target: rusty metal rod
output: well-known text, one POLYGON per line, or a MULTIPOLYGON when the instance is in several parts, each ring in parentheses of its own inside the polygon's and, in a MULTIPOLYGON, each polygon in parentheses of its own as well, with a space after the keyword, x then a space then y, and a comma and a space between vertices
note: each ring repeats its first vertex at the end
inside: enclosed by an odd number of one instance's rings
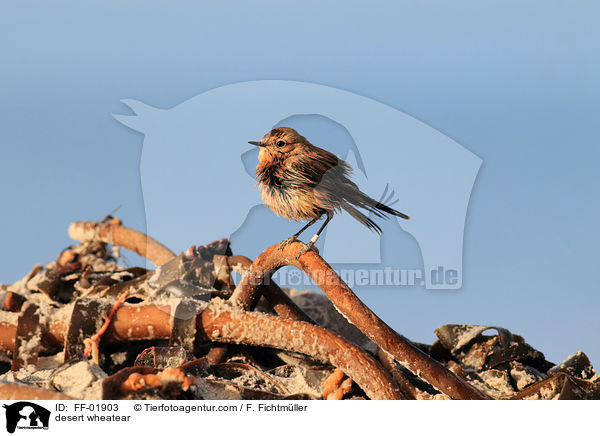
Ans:
MULTIPOLYGON (((196 318, 197 338, 218 342, 242 344, 277 348, 308 355, 316 359, 330 363, 339 368, 356 382, 371 399, 402 399, 403 397, 392 378, 374 358, 351 342, 325 329, 305 322, 290 320, 262 313, 248 312, 230 306, 221 300, 221 306, 211 305, 196 318)), ((119 343, 138 340, 168 339, 171 334, 171 306, 165 306, 124 304, 117 309, 111 323, 103 336, 103 341, 107 343, 119 343)), ((44 337, 52 341, 63 340, 68 326, 60 319, 54 319, 51 314, 48 326, 50 331, 44 333, 44 337)), ((3 351, 13 352, 14 346, 14 335, 12 342, 6 338, 0 345, 3 351)), ((16 333, 16 326, 8 325, 4 333, 16 333)))
POLYGON ((370 310, 341 279, 330 266, 315 251, 307 251, 296 260, 296 256, 304 245, 296 242, 286 246, 280 251, 278 243, 266 249, 254 262, 249 270, 243 277, 230 299, 235 304, 244 308, 251 307, 260 295, 260 285, 270 278, 271 274, 283 266, 289 265, 297 267, 307 274, 321 289, 341 313, 380 347, 387 352, 417 375, 422 377, 442 392, 456 399, 490 399, 488 397, 413 345, 409 340, 396 332, 370 310))
POLYGON ((110 244, 115 244, 132 251, 146 258, 156 265, 159 266, 174 258, 176 254, 154 239, 138 231, 125 227, 119 223, 103 222, 92 222, 81 221, 72 223, 69 227, 68 233, 71 238, 81 242, 98 241, 110 244))
POLYGON ((302 353, 322 361, 328 362, 340 369, 358 385, 372 399, 404 399, 392 378, 377 361, 354 344, 330 331, 306 322, 291 320, 260 313, 243 311, 238 309, 226 310, 209 306, 197 319, 197 330, 211 340, 277 348, 302 353))
MULTIPOLYGON (((272 279, 267 285, 263 283, 259 285, 259 291, 267 300, 271 305, 277 314, 285 318, 295 320, 309 322, 315 324, 317 323, 297 305, 272 279)), ((249 258, 240 255, 228 256, 228 264, 233 267, 237 267, 245 272, 249 270, 253 263, 249 258)), ((256 301, 242 301, 240 307, 250 310, 254 308, 256 301)), ((252 294, 247 296, 255 300, 252 294)))
POLYGON ((8 383, 0 383, 0 399, 5 400, 17 400, 21 401, 26 400, 74 400, 75 398, 66 395, 60 392, 39 388, 31 386, 8 383))
MULTIPOLYGON (((260 285, 259 291, 267 300, 271 305, 277 314, 285 318, 301 321, 309 322, 315 324, 314 320, 301 309, 295 303, 276 283, 271 281, 268 285, 264 284, 260 285)), ((206 355, 211 365, 214 365, 225 361, 229 348, 225 345, 216 344, 212 347, 206 355)), ((247 257, 240 255, 233 255, 226 258, 228 267, 236 270, 245 272, 251 267, 252 261, 247 257)), ((245 310, 253 310, 257 300, 248 304, 242 301, 241 305, 248 308, 245 310)))

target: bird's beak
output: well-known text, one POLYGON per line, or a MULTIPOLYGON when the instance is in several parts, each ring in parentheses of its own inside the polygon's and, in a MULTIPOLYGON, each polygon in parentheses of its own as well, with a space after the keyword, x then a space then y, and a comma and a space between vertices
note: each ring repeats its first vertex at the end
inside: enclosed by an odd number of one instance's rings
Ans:
POLYGON ((263 147, 266 145, 261 142, 257 141, 248 141, 248 143, 256 146, 263 147))

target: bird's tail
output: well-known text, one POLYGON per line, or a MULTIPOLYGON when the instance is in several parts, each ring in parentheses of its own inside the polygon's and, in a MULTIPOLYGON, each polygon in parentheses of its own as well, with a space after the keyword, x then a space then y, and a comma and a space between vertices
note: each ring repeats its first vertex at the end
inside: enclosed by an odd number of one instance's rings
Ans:
MULTIPOLYGON (((374 208, 395 216, 397 216, 407 220, 411 218, 409 216, 390 207, 392 205, 398 202, 400 200, 396 199, 394 200, 395 191, 393 189, 388 195, 389 183, 385 188, 379 201, 376 201, 370 198, 365 195, 370 208, 374 208)), ((378 213, 375 210, 374 213, 378 213)))
POLYGON ((387 213, 408 220, 411 218, 409 216, 390 207, 382 203, 381 203, 369 198, 369 200, 370 200, 376 203, 373 207, 387 213))
MULTIPOLYGON (((388 187, 387 185, 379 201, 375 200, 362 192, 358 188, 354 189, 350 189, 346 191, 346 200, 354 205, 367 210, 377 216, 383 218, 387 217, 382 213, 385 213, 408 220, 409 216, 392 208, 384 203, 385 202, 389 203, 394 198, 394 190, 388 194, 388 187)), ((357 217, 349 210, 347 210, 349 213, 368 227, 373 228, 368 225, 361 219, 357 217)), ((391 204, 398 202, 397 198, 391 204)), ((357 210, 356 213, 360 213, 357 210)))
POLYGON ((348 203, 343 203, 342 208, 350 214, 354 218, 361 223, 370 229, 380 234, 382 231, 380 227, 371 219, 352 206, 348 203))

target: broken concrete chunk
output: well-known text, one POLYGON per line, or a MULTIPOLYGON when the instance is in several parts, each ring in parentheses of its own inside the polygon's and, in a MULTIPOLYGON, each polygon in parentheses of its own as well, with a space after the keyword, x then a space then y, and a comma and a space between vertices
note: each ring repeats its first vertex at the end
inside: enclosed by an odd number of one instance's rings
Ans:
POLYGON ((507 346, 511 343, 512 334, 507 329, 496 327, 472 325, 449 324, 440 327, 434 331, 434 332, 444 346, 450 351, 455 352, 468 345, 481 336, 483 332, 494 328, 498 333, 501 345, 507 346))
POLYGON ((512 399, 539 400, 561 400, 584 399, 600 399, 600 386, 596 383, 592 383, 576 378, 564 373, 556 373, 548 378, 527 387, 515 395, 512 399))
POLYGON ((552 374, 562 372, 586 380, 594 382, 600 381, 600 376, 595 371, 588 357, 581 351, 578 352, 568 357, 564 362, 549 369, 547 373, 552 374))
POLYGON ((187 356, 186 350, 181 347, 151 347, 146 349, 139 354, 135 361, 134 366, 147 366, 162 369, 169 367, 178 367, 182 365, 186 362, 187 356))
POLYGON ((52 385, 65 394, 75 398, 97 399, 101 399, 101 385, 102 381, 107 375, 99 365, 87 360, 82 360, 64 366, 54 372, 51 381, 52 385))
POLYGON ((542 380, 547 377, 539 371, 534 368, 528 366, 518 362, 510 362, 510 374, 513 382, 519 391, 532 384, 542 380))
POLYGON ((514 390, 512 386, 510 378, 507 371, 503 370, 489 369, 491 370, 484 371, 479 374, 481 378, 489 387, 495 391, 495 398, 507 398, 513 394, 514 394, 514 390))

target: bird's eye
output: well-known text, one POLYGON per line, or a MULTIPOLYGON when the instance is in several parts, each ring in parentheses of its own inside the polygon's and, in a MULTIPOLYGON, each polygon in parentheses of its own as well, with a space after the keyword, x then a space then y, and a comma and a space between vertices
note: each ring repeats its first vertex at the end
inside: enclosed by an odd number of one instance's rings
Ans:
POLYGON ((280 140, 276 142, 276 145, 279 147, 283 147, 285 144, 285 142, 281 140, 280 140))

